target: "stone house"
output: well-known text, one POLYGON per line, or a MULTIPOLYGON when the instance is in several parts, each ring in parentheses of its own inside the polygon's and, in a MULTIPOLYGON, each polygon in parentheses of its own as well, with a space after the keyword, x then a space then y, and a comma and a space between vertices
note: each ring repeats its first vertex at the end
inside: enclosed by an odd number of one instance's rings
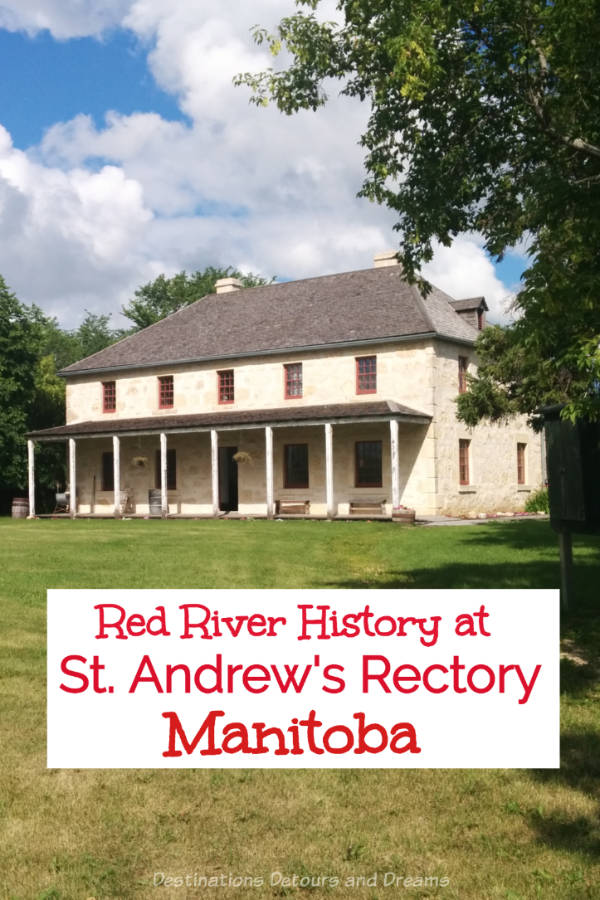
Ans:
POLYGON ((464 389, 466 373, 477 370, 473 346, 487 309, 483 297, 455 301, 435 287, 425 298, 406 282, 392 252, 377 255, 372 269, 245 289, 233 278, 219 281, 217 291, 153 325, 63 370, 67 399, 66 425, 29 434, 30 512, 34 514, 34 441, 67 441, 72 515, 137 514, 212 516, 235 511, 242 515, 304 514, 317 516, 392 515, 393 508, 412 507, 421 515, 519 510, 542 478, 540 440, 521 419, 506 425, 482 424, 471 430, 455 419, 456 395, 464 389))

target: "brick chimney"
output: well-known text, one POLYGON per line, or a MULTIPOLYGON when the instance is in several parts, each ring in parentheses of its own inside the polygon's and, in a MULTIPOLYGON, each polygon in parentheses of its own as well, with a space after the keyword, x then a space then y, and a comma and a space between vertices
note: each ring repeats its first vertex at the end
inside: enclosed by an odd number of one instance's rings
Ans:
POLYGON ((217 294, 223 294, 238 291, 243 288, 242 282, 238 279, 229 277, 231 278, 226 278, 218 279, 215 285, 217 294))
POLYGON ((383 267, 400 265, 398 260, 397 251, 393 250, 388 250, 383 252, 379 253, 374 256, 374 267, 383 267))

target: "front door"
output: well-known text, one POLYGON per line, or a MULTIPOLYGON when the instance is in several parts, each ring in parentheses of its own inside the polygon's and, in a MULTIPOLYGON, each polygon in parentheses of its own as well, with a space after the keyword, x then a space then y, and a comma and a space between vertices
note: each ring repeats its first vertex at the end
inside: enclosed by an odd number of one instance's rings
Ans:
POLYGON ((237 464, 233 457, 237 452, 237 447, 219 447, 219 505, 221 510, 226 511, 238 511, 238 469, 237 464))

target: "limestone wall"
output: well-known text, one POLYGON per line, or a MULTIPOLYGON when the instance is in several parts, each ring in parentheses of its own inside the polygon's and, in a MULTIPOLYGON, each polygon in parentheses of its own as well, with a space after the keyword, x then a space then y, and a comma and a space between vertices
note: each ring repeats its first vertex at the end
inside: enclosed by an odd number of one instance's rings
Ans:
POLYGON ((159 367, 102 375, 81 375, 67 378, 67 424, 91 420, 103 420, 211 412, 286 407, 378 400, 394 400, 422 412, 432 413, 433 369, 433 348, 431 342, 420 341, 331 351, 306 353, 301 356, 286 354, 229 362, 192 364, 170 368, 159 367), (356 356, 377 355, 377 392, 373 394, 356 394, 356 356), (285 400, 284 383, 284 363, 303 362, 303 397, 285 400), (217 370, 233 368, 235 375, 235 400, 233 404, 219 405, 217 393, 217 370), (162 375, 174 375, 174 407, 168 410, 158 409, 158 377, 162 375), (103 414, 102 407, 102 380, 116 380, 117 412, 103 414))
POLYGON ((439 502, 438 511, 442 514, 456 515, 482 512, 521 511, 529 494, 541 486, 541 438, 527 426, 525 417, 517 417, 505 425, 480 424, 472 430, 456 420, 456 399, 458 392, 458 355, 467 356, 469 360, 469 373, 476 374, 475 354, 463 346, 438 341, 435 362, 434 424, 437 483, 439 502), (459 485, 459 442, 460 438, 470 440, 470 485, 459 485), (526 444, 526 484, 517 484, 517 442, 526 444))
MULTIPOLYGON (((387 422, 333 426, 334 508, 341 515, 348 514, 350 501, 365 499, 384 501, 386 513, 391 514, 390 430, 387 422), (382 486, 378 488, 356 488, 355 483, 355 442, 362 440, 382 440, 382 486)), ((311 514, 326 516, 324 430, 322 426, 274 428, 274 500, 309 500, 311 514), (284 487, 284 445, 306 442, 309 456, 309 487, 290 489, 284 487)), ((210 515, 212 510, 210 440, 208 433, 168 435, 168 448, 176 449, 177 467, 177 488, 168 492, 169 512, 193 515, 210 515)), ((416 507, 419 514, 434 513, 436 507, 434 457, 434 445, 431 426, 401 425, 399 431, 401 503, 416 507)), ((238 464, 239 513, 264 515, 266 510, 265 445, 264 428, 219 432, 220 447, 233 447, 248 454, 251 460, 238 464)), ((124 437, 120 441, 121 469, 121 488, 131 492, 135 514, 148 514, 148 491, 156 487, 156 453, 159 448, 158 436, 124 437)), ((102 453, 113 451, 110 438, 85 438, 77 441, 77 489, 79 514, 112 514, 114 497, 113 491, 102 491, 102 453)))

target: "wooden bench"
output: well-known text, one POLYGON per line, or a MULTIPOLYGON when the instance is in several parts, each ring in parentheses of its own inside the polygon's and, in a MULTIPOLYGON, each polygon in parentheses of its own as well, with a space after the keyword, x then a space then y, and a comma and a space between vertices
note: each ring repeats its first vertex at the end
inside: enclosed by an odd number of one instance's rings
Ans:
POLYGON ((349 514, 352 515, 368 516, 379 515, 385 515, 385 506, 386 500, 372 499, 365 498, 363 499, 350 501, 349 506, 349 514))
POLYGON ((308 515, 310 510, 310 501, 306 500, 293 500, 277 500, 275 504, 275 509, 276 515, 308 515))

